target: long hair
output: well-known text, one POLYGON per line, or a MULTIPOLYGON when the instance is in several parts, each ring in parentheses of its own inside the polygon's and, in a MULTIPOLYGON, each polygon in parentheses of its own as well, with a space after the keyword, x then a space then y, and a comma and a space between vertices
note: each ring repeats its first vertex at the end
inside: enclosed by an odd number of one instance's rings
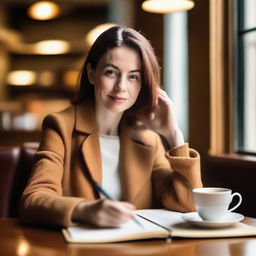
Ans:
POLYGON ((152 112, 155 106, 157 98, 156 90, 160 85, 160 68, 156 56, 152 47, 148 40, 141 34, 134 29, 118 26, 114 26, 102 33, 96 40, 89 51, 88 55, 83 65, 80 75, 78 96, 76 100, 80 101, 86 99, 94 100, 94 86, 89 82, 87 74, 87 64, 91 64, 92 69, 96 69, 98 63, 103 55, 110 49, 117 47, 127 46, 135 50, 140 55, 142 66, 142 80, 141 89, 135 104, 127 112, 135 114, 142 113, 147 114, 152 112))

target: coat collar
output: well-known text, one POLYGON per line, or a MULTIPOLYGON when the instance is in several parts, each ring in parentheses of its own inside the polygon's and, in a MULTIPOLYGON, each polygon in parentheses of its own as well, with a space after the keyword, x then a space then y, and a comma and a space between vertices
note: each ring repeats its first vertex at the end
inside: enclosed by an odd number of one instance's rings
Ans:
MULTIPOLYGON (((137 140, 133 139, 134 130, 129 127, 129 126, 123 122, 120 131, 120 168, 122 180, 123 195, 123 199, 132 202, 136 204, 136 197, 143 188, 146 182, 150 182, 151 171, 152 167, 153 151, 151 146, 145 145, 137 140)), ((95 115, 93 102, 85 101, 76 105, 76 111, 75 109, 76 116, 75 129, 80 132, 88 134, 84 140, 81 147, 82 155, 91 176, 96 183, 102 184, 102 175, 101 156, 98 136, 98 132, 95 115)))
MULTIPOLYGON (((87 135, 94 133, 98 133, 98 131, 95 113, 95 105, 93 101, 91 100, 85 100, 75 105, 75 130, 84 133, 89 134, 87 135)), ((125 136, 130 137, 131 133, 130 131, 132 130, 126 122, 121 120, 122 123, 120 127, 120 132, 125 135, 125 136)))
POLYGON ((96 129, 97 131, 97 126, 95 114, 95 109, 94 102, 91 100, 85 100, 75 105, 75 129, 78 131, 89 134, 94 133, 96 129))
POLYGON ((139 205, 140 198, 138 196, 143 192, 143 188, 145 188, 146 184, 151 183, 151 173, 153 166, 153 156, 154 152, 152 147, 141 144, 135 141, 123 134, 120 137, 120 145, 121 143, 120 152, 120 164, 119 169, 120 167, 121 175, 122 179, 121 179, 123 191, 123 200, 131 202, 135 204, 135 205, 139 205))

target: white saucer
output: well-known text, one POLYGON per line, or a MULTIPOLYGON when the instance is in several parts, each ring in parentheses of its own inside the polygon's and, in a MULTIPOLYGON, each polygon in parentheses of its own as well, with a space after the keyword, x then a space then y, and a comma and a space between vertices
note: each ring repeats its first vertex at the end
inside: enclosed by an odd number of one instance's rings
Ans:
POLYGON ((219 221, 205 221, 199 216, 197 212, 189 212, 191 213, 186 213, 182 215, 182 218, 187 222, 193 225, 200 226, 200 227, 217 228, 226 227, 234 224, 244 219, 244 217, 243 215, 238 213, 230 212, 226 217, 219 221))

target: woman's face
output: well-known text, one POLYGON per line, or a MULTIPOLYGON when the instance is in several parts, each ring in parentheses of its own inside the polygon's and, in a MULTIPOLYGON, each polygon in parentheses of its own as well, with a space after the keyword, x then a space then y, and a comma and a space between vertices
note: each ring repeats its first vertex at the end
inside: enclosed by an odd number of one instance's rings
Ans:
POLYGON ((121 113, 130 108, 135 102, 138 96, 141 89, 141 84, 142 68, 141 61, 140 57, 136 51, 131 48, 127 47, 116 47, 109 50, 103 55, 94 71, 89 64, 87 68, 88 76, 90 83, 94 85, 94 89, 97 109, 106 109, 117 113, 121 113))

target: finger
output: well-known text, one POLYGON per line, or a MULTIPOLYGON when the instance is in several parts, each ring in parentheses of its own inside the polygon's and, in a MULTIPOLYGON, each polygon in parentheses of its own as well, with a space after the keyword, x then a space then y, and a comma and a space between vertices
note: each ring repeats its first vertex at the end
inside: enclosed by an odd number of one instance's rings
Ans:
POLYGON ((149 120, 151 121, 155 119, 155 113, 153 112, 149 114, 149 120))
POLYGON ((109 227, 113 228, 116 227, 120 227, 123 223, 127 222, 122 220, 121 220, 117 218, 113 218, 112 216, 109 216, 104 219, 98 222, 98 226, 105 227, 109 227))
POLYGON ((160 93, 158 94, 159 104, 157 105, 163 104, 172 106, 173 104, 172 100, 170 99, 166 93, 160 93))
POLYGON ((132 204, 130 203, 125 201, 121 201, 120 204, 121 204, 125 207, 131 210, 135 210, 137 208, 132 204))
POLYGON ((167 94, 164 90, 158 90, 157 95, 157 102, 156 107, 162 104, 162 103, 167 104, 169 104, 167 103, 171 100, 170 99, 167 94))
POLYGON ((100 213, 96 215, 95 214, 95 218, 94 222, 97 226, 106 227, 117 227, 126 222, 130 217, 131 216, 125 216, 122 214, 121 213, 117 214, 118 213, 114 211, 114 212, 109 209, 102 209, 100 213))
POLYGON ((132 216, 134 215, 134 211, 135 207, 131 204, 127 202, 116 202, 115 207, 117 208, 115 208, 118 214, 125 216, 125 215, 128 216, 132 216))
POLYGON ((104 226, 107 227, 119 227, 123 224, 127 222, 129 219, 114 218, 110 218, 104 226))
POLYGON ((166 91, 162 89, 158 89, 157 92, 157 93, 168 97, 168 95, 166 91))
POLYGON ((131 204, 123 202, 115 201, 111 201, 107 200, 109 201, 105 203, 106 205, 106 211, 109 211, 110 214, 115 217, 119 217, 120 215, 124 215, 129 216, 133 215, 133 210, 134 210, 131 204))
POLYGON ((104 219, 105 225, 116 226, 120 226, 121 224, 126 222, 134 216, 135 214, 133 205, 124 203, 118 202, 119 203, 113 206, 107 211, 104 219))
POLYGON ((160 88, 157 92, 158 95, 160 96, 160 95, 165 97, 169 99, 169 97, 166 91, 161 89, 160 88))

